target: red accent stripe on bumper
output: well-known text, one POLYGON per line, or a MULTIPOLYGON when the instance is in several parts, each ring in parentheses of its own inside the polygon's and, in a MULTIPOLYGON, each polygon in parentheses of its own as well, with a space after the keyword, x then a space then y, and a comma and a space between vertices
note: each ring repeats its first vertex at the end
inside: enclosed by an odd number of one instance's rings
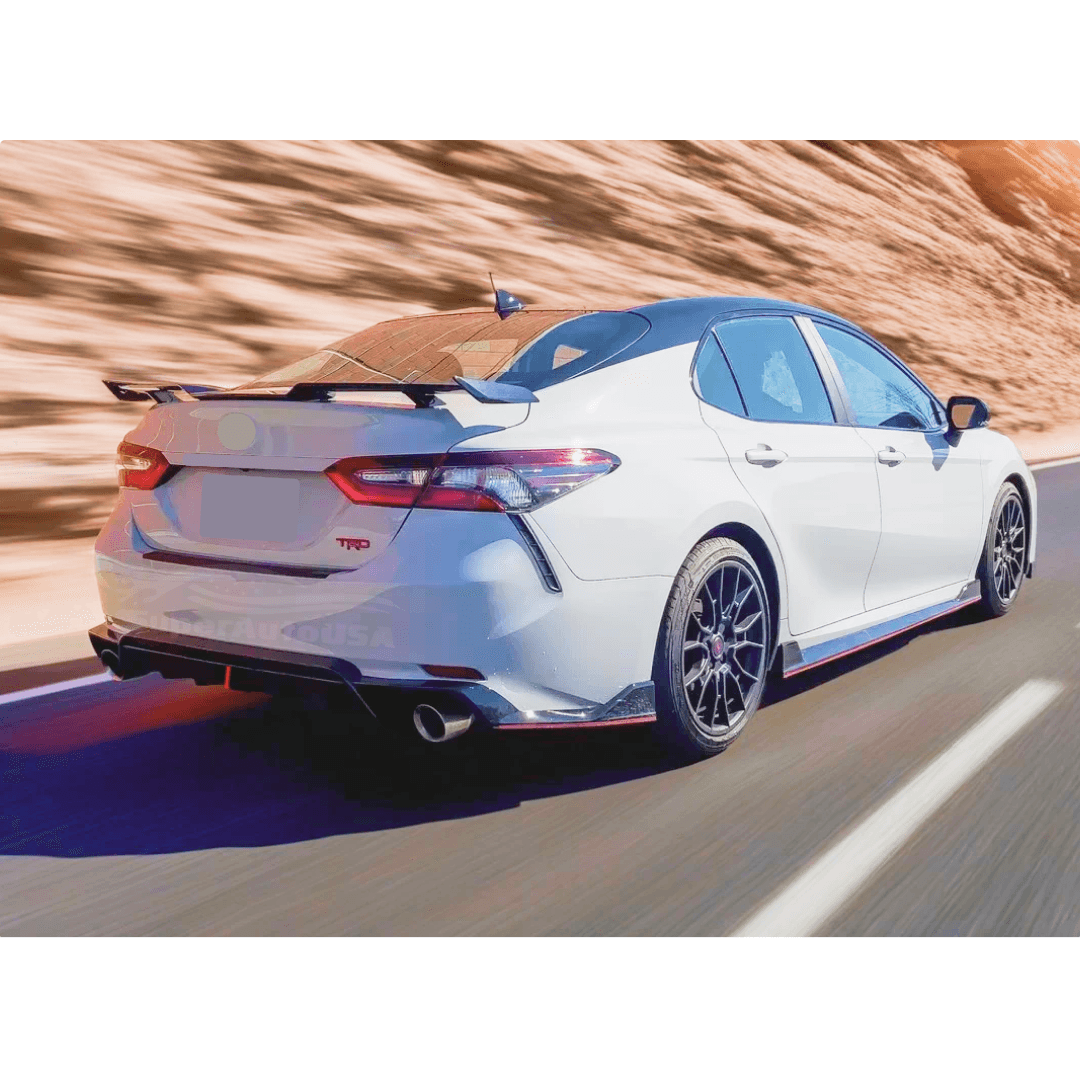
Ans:
POLYGON ((641 716, 597 721, 552 722, 510 724, 497 725, 496 730, 500 731, 521 730, 559 730, 623 726, 655 722, 656 718, 655 713, 641 716))

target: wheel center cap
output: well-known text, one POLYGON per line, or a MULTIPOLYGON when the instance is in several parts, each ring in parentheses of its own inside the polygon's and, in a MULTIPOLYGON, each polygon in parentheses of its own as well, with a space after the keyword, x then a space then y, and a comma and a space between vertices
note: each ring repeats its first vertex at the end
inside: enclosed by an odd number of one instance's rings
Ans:
POLYGON ((711 645, 711 654, 714 660, 719 660, 723 657, 725 647, 723 639, 718 636, 713 638, 711 645))

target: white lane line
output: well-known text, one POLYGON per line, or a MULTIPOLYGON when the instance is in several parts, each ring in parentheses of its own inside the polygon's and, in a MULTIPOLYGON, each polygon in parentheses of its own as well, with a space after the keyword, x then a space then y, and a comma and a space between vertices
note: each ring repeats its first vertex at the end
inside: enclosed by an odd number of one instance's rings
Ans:
POLYGON ((1006 743, 1048 706, 1063 690, 1059 683, 1031 679, 1015 690, 854 829, 789 882, 775 896, 733 932, 735 936, 802 936, 812 934, 849 900, 918 829, 938 809, 1006 743))
POLYGON ((98 674, 71 680, 30 688, 0 696, 0 706, 14 703, 112 680, 112 675, 108 672, 103 672, 98 674))
POLYGON ((1080 455, 1068 458, 1055 460, 1029 465, 1029 469, 1033 471, 1067 465, 1080 463, 1080 455))

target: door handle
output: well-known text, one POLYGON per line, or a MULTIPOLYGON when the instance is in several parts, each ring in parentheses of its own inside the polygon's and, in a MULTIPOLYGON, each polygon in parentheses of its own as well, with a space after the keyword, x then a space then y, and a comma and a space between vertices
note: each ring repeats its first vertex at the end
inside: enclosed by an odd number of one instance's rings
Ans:
POLYGON ((757 448, 749 449, 745 452, 745 458, 748 463, 767 467, 771 467, 781 463, 788 457, 787 453, 781 450, 775 450, 764 444, 759 444, 757 448))
POLYGON ((878 450, 877 457, 878 462, 890 466, 900 465, 906 459, 906 455, 902 452, 896 450, 892 446, 888 446, 882 450, 878 450))

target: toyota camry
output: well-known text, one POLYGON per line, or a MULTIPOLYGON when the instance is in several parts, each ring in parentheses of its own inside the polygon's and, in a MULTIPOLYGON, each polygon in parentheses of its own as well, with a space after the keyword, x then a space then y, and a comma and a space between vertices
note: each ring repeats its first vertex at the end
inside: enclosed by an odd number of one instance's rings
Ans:
POLYGON ((618 311, 532 309, 501 289, 494 308, 412 316, 381 322, 237 388, 107 382, 117 398, 152 403, 117 451, 120 497, 96 544, 96 570, 106 622, 90 632, 97 655, 120 679, 159 674, 283 696, 323 688, 385 724, 410 719, 422 738, 439 743, 475 727, 511 730, 651 723, 656 734, 686 756, 714 755, 732 742, 756 712, 767 676, 788 677, 972 604, 991 617, 1008 613, 1035 559, 1036 489, 1013 442, 988 428, 988 406, 972 396, 942 402, 890 350, 847 320, 801 304, 733 296, 669 300, 618 311))

